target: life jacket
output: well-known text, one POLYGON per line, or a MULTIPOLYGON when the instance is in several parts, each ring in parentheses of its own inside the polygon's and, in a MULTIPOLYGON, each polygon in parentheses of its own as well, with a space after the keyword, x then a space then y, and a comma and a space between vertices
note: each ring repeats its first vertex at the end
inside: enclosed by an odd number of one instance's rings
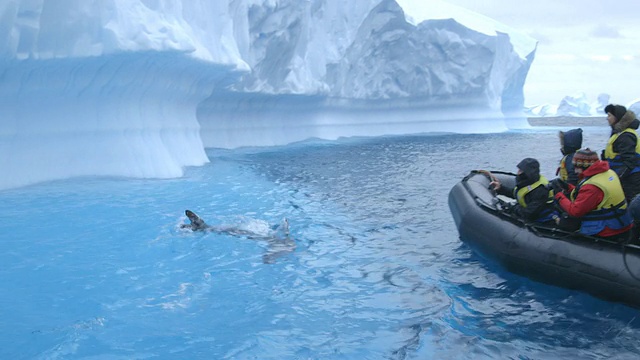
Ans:
POLYGON ((569 170, 567 166, 567 164, 571 164, 570 160, 568 163, 568 161, 569 155, 565 155, 561 160, 558 168, 556 172, 556 175, 558 175, 560 179, 566 182, 570 181, 569 180, 569 170))
POLYGON ((621 167, 626 166, 622 161, 620 154, 613 151, 613 144, 622 133, 626 132, 630 133, 634 135, 636 139, 635 158, 635 165, 630 173, 640 172, 640 141, 637 140, 638 136, 635 130, 631 128, 627 128, 622 131, 618 133, 613 134, 609 139, 604 153, 604 158, 608 161, 611 168, 615 170, 621 167))
POLYGON ((627 205, 620 181, 617 175, 613 170, 609 169, 607 171, 593 175, 582 180, 570 195, 570 199, 574 201, 581 187, 587 184, 597 186, 604 194, 603 200, 598 204, 597 208, 584 215, 581 219, 581 224, 580 233, 588 235, 595 235, 601 232, 606 227, 614 230, 618 230, 628 226, 632 223, 633 219, 630 213, 626 211, 627 205))
MULTIPOLYGON (((519 205, 524 208, 528 207, 525 201, 525 196, 532 191, 537 188, 541 186, 546 187, 549 183, 547 179, 542 175, 540 175, 539 180, 529 185, 518 188, 519 187, 514 188, 514 197, 517 201, 519 205)), ((558 216, 558 213, 553 206, 554 202, 554 195, 553 190, 550 189, 548 198, 546 202, 547 206, 538 216, 535 220, 537 222, 545 222, 553 220, 554 216, 558 216)))

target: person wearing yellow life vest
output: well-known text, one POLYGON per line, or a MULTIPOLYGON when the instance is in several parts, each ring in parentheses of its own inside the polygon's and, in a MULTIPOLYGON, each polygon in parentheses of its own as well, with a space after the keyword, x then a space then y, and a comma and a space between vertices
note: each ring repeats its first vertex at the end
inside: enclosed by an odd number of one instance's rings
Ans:
POLYGON ((604 237, 622 242, 628 240, 629 232, 633 226, 633 219, 627 209, 627 203, 617 174, 609 168, 608 162, 600 160, 596 152, 586 149, 577 151, 573 158, 573 164, 580 180, 577 186, 569 185, 570 194, 568 196, 562 191, 557 191, 555 198, 560 208, 573 218, 579 218, 581 222, 579 232, 583 234, 588 235, 604 237))
POLYGON ((559 133, 559 138, 561 146, 560 150, 563 155, 562 159, 560 161, 556 174, 563 181, 570 184, 577 185, 578 181, 578 177, 574 170, 572 162, 573 157, 576 151, 582 147, 582 128, 577 128, 565 132, 561 131, 559 133))
POLYGON ((497 180, 492 181, 490 184, 494 189, 499 194, 513 198, 517 200, 515 206, 511 208, 510 212, 522 219, 539 223, 551 225, 555 225, 554 218, 559 215, 554 206, 553 191, 549 190, 547 186, 549 182, 544 176, 540 174, 540 166, 538 160, 531 158, 525 158, 517 165, 518 171, 516 178, 516 184, 514 188, 510 188, 502 184, 497 180))
POLYGON ((636 131, 640 125, 635 113, 627 110, 624 106, 619 105, 609 104, 603 109, 607 115, 608 122, 611 127, 611 134, 605 149, 602 154, 602 160, 606 160, 612 170, 616 172, 621 181, 627 202, 630 202, 634 196, 640 193, 640 144, 636 131))

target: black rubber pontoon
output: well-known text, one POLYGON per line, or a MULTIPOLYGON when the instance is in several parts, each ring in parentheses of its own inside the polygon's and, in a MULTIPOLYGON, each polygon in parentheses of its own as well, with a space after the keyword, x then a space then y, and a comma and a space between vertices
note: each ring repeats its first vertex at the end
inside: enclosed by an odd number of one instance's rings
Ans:
MULTIPOLYGON (((607 300, 621 302, 640 309, 640 246, 621 244, 600 238, 583 236, 557 229, 547 228, 522 221, 500 210, 503 203, 489 187, 490 179, 486 173, 474 171, 452 188, 449 194, 449 206, 462 240, 483 255, 496 260, 510 271, 547 283, 583 291, 607 300)), ((503 183, 514 185, 516 175, 502 172, 491 172, 503 183)))

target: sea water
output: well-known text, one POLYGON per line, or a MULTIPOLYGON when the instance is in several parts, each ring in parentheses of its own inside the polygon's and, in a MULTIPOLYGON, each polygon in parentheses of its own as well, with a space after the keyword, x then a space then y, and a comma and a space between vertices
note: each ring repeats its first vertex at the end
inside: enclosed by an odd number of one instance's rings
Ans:
MULTIPOLYGON (((522 157, 537 157, 547 178, 554 177, 560 154, 557 128, 541 127, 531 130, 485 135, 440 134, 304 142, 282 147, 207 151, 211 162, 205 166, 187 169, 184 178, 169 180, 139 180, 116 178, 77 178, 0 192, 0 359, 552 359, 637 359, 640 354, 640 311, 579 292, 539 283, 509 272, 478 255, 461 242, 448 207, 448 191, 472 169, 515 171, 522 157), (192 209, 212 225, 236 226, 260 232, 288 218, 291 241, 210 232, 195 233, 181 228, 185 209, 192 209)), ((584 127, 584 145, 600 152, 609 136, 606 127, 584 127)))

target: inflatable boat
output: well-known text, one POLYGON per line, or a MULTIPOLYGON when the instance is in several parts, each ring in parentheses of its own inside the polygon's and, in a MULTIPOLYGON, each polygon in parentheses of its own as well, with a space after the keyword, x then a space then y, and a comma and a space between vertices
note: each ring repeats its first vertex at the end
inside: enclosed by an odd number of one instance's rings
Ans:
POLYGON ((515 183, 515 174, 500 172, 473 171, 451 189, 448 200, 450 209, 462 240, 476 252, 501 264, 509 271, 526 276, 534 280, 586 292, 603 299, 623 303, 640 309, 640 245, 622 244, 601 238, 582 235, 524 221, 504 211, 505 205, 509 200, 497 195, 490 187, 491 176, 496 177, 502 183, 512 187, 515 183))

